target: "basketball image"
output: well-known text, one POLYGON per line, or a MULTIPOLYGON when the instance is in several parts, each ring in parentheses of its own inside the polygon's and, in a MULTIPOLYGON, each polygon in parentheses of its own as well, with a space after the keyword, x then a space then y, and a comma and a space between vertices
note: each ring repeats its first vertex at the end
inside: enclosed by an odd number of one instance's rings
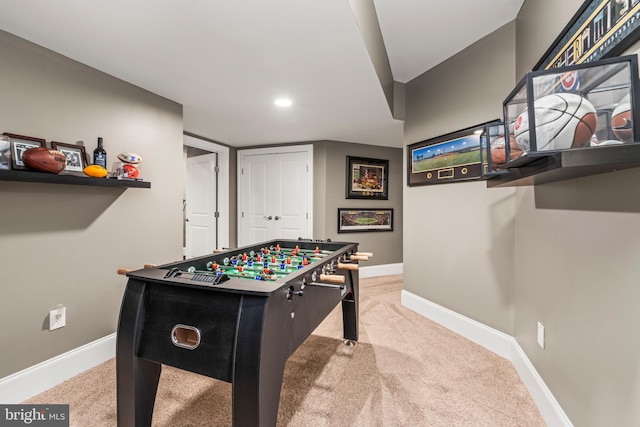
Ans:
MULTIPOLYGON (((490 146, 491 162, 492 166, 499 166, 506 163, 506 151, 505 136, 501 135, 495 139, 491 142, 490 146)), ((512 160, 521 156, 523 153, 514 136, 510 135, 510 144, 509 148, 510 154, 510 159, 512 160)))
POLYGON ((630 101, 630 96, 629 94, 622 98, 612 113, 611 118, 611 127, 615 136, 622 142, 629 142, 633 141, 633 125, 630 101))
MULTIPOLYGON (((536 151, 576 148, 588 146, 597 127, 597 116, 595 107, 585 98, 579 95, 571 93, 556 93, 539 98, 534 103, 536 151)), ((517 118, 514 124, 514 135, 517 143, 523 151, 527 152, 531 149, 530 145, 529 118, 528 110, 525 109, 517 118)))

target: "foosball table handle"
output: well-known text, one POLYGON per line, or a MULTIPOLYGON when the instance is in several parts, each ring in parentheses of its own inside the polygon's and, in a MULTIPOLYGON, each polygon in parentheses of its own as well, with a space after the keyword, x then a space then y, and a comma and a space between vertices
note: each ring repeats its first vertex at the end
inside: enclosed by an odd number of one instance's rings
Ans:
POLYGON ((344 283, 345 281, 345 277, 341 275, 332 275, 320 274, 320 277, 319 275, 320 280, 324 282, 337 283, 344 283))
POLYGON ((351 270, 358 270, 359 266, 358 264, 348 263, 347 264, 343 263, 338 263, 337 265, 338 269, 351 270))
POLYGON ((373 253, 369 252, 356 252, 355 255, 358 256, 373 257, 373 253))
MULTIPOLYGON (((117 274, 121 275, 125 275, 133 270, 125 268, 120 268, 117 270, 117 274)), ((147 269, 149 268, 153 268, 157 265, 153 264, 144 264, 143 268, 147 269)))
POLYGON ((351 255, 350 258, 352 260, 367 261, 368 259, 368 257, 363 255, 351 255))

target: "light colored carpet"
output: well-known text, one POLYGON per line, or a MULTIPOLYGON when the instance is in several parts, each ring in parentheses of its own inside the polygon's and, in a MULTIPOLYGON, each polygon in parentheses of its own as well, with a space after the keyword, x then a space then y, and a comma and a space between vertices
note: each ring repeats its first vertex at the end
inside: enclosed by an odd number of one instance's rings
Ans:
MULTIPOLYGON (((510 362, 503 358, 400 305, 403 276, 386 276, 360 280, 360 341, 354 348, 342 344, 342 318, 339 305, 288 360, 285 368, 277 426, 545 426, 539 412, 510 362)), ((231 384, 163 365, 153 418, 153 426, 231 426, 231 384)), ((116 426, 115 360, 112 359, 30 399, 24 403, 70 403, 70 426, 116 426)))

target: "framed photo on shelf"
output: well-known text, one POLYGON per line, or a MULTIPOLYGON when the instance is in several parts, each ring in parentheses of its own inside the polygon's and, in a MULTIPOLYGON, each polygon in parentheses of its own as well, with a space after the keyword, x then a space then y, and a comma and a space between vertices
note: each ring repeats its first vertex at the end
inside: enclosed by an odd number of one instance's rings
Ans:
POLYGON ((25 151, 31 148, 42 147, 46 147, 46 143, 45 139, 37 138, 9 133, 4 133, 4 135, 8 137, 10 141, 10 146, 11 168, 15 170, 26 170, 27 168, 24 164, 22 158, 25 151))
POLYGON ((0 135, 0 170, 8 170, 11 168, 10 151, 11 145, 9 137, 4 135, 0 135))
POLYGON ((360 209, 338 208, 338 233, 364 232, 381 231, 393 231, 393 209, 360 209))
POLYGON ((388 175, 389 161, 376 159, 346 156, 346 193, 345 197, 348 199, 369 199, 388 200, 388 175))
POLYGON ((88 165, 86 153, 84 146, 52 141, 51 144, 52 149, 62 152, 66 158, 66 167, 62 173, 78 173, 82 174, 84 169, 88 165))

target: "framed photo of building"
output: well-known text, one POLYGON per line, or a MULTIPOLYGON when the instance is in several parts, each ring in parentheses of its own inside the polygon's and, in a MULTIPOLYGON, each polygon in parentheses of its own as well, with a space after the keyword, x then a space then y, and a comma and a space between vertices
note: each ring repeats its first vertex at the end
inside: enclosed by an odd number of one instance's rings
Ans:
POLYGON ((338 233, 364 232, 381 231, 393 231, 393 209, 362 209, 338 208, 338 233))
POLYGON ((346 193, 345 197, 348 199, 369 199, 388 200, 388 175, 389 161, 377 159, 347 156, 346 161, 346 193))

